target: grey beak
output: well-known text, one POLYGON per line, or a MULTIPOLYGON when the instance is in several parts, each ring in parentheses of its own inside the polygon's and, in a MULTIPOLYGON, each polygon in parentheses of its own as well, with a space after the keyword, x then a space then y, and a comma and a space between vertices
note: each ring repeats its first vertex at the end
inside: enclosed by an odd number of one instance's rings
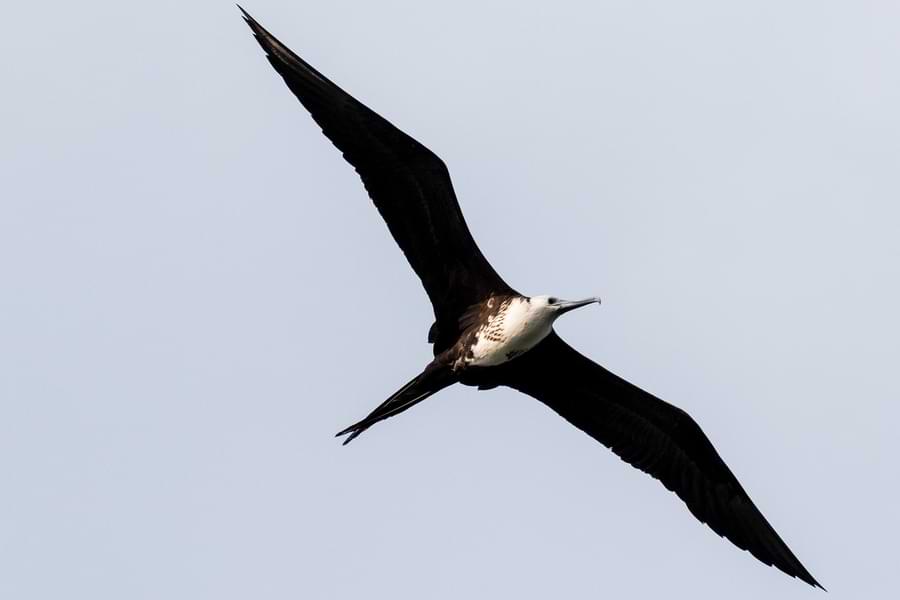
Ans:
POLYGON ((601 299, 597 297, 594 297, 576 301, 564 301, 559 303, 560 308, 558 312, 560 314, 594 303, 601 304, 601 299))

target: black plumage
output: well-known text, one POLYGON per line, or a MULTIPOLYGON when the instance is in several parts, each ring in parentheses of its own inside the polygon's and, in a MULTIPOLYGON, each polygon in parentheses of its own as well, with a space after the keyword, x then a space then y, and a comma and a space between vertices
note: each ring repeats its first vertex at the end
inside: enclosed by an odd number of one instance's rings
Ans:
POLYGON ((573 350, 553 332, 534 347, 499 366, 479 367, 466 363, 485 323, 515 299, 530 302, 507 285, 484 257, 471 236, 460 209, 445 164, 436 155, 339 88, 277 40, 244 11, 245 18, 272 65, 329 138, 355 168, 386 224, 425 288, 435 311, 435 322, 428 335, 434 345, 434 360, 417 376, 363 419, 337 435, 349 434, 345 444, 376 423, 405 410, 456 381, 486 389, 503 384, 534 397, 637 468, 653 476, 681 498, 695 517, 764 563, 821 588, 760 513, 695 421, 685 412, 637 388, 573 350))
POLYGON ((429 334, 429 341, 434 343, 434 353, 438 354, 457 340, 457 318, 470 306, 497 292, 512 292, 484 257, 471 235, 461 212, 446 165, 438 156, 339 88, 270 34, 244 11, 245 18, 271 63, 326 135, 355 169, 393 236, 423 284, 435 311, 435 323, 429 334))
POLYGON ((627 463, 651 475, 681 498, 695 517, 742 549, 750 551, 756 558, 812 585, 821 587, 795 556, 759 511, 696 422, 686 412, 651 395, 583 356, 553 333, 539 345, 518 359, 499 368, 498 378, 503 384, 538 399, 571 423, 610 449, 627 463))

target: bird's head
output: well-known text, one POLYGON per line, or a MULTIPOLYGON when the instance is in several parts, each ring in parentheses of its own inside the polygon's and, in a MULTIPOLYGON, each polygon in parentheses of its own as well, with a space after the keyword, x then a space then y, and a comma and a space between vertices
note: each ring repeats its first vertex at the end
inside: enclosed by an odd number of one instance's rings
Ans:
POLYGON ((554 319, 565 313, 580 307, 595 303, 600 304, 601 300, 597 297, 593 297, 575 301, 565 300, 554 296, 544 295, 530 297, 533 308, 542 314, 554 319))

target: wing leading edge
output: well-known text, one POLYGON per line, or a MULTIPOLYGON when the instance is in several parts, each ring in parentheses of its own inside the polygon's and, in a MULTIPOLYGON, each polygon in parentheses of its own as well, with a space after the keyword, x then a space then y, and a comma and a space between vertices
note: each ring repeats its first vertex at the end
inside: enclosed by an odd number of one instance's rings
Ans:
POLYGON ((572 424, 609 448, 624 461, 656 478, 668 489, 677 494, 696 518, 761 561, 809 584, 824 589, 801 563, 759 511, 696 422, 684 411, 663 401, 620 378, 577 352, 552 332, 543 342, 508 366, 498 381, 544 403, 572 424))
POLYGON ((448 347, 458 338, 458 319, 468 307, 495 293, 513 292, 487 261, 471 236, 458 203, 446 165, 438 156, 338 87, 284 45, 241 9, 257 41, 266 53, 269 61, 327 136, 356 170, 394 238, 423 284, 435 311, 436 323, 429 337, 435 344, 435 355, 448 347))

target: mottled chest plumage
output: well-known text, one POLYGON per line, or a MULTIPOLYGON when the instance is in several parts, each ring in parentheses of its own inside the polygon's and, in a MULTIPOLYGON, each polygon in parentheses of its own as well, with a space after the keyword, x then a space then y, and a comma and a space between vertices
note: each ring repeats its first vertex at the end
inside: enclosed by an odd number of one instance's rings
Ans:
POLYGON ((454 363, 454 370, 471 366, 482 367, 495 366, 511 360, 532 348, 551 332, 553 319, 532 304, 529 298, 519 296, 493 297, 473 309, 464 318, 467 326, 457 346, 457 357, 454 363))

